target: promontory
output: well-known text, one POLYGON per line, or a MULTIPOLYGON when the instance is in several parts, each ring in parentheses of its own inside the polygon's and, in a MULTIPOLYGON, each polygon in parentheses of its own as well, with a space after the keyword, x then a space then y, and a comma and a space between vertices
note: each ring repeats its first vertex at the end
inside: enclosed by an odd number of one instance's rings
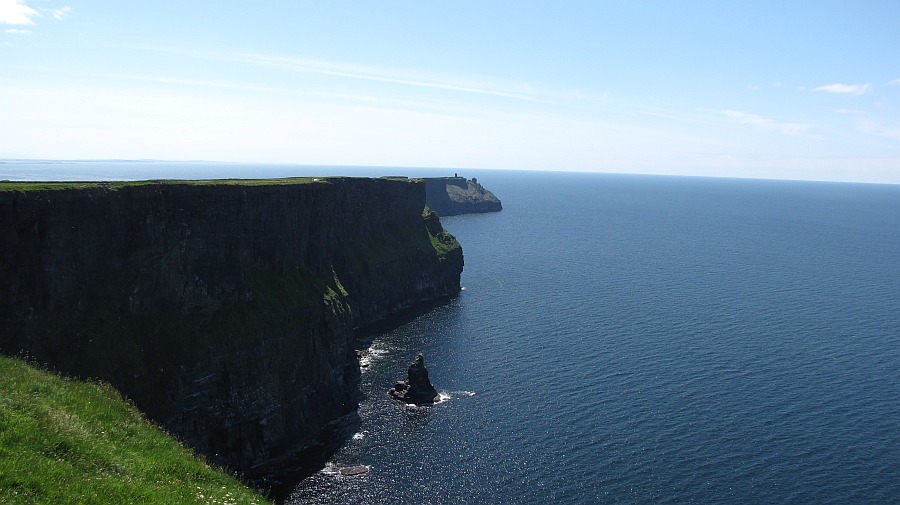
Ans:
POLYGON ((0 183, 0 352, 23 356, 66 375, 110 382, 150 418, 212 461, 254 480, 300 468, 326 453, 343 425, 353 421, 359 398, 359 367, 354 346, 354 328, 367 325, 417 303, 458 294, 463 263, 462 249, 432 213, 425 213, 425 183, 416 179, 321 178, 307 179, 119 182, 111 183, 0 183))
POLYGON ((480 184, 476 178, 468 179, 456 175, 452 177, 425 178, 427 204, 431 210, 442 216, 448 216, 473 213, 498 212, 503 209, 500 200, 490 191, 480 184))

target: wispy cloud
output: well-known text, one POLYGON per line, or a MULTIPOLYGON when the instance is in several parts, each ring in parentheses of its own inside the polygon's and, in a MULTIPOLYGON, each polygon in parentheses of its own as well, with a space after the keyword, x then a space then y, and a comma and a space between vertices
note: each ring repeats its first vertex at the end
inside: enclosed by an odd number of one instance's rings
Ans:
POLYGON ((851 84, 835 83, 833 84, 825 85, 814 88, 813 91, 821 91, 829 93, 844 94, 849 94, 859 96, 867 93, 871 91, 872 87, 870 84, 851 84))
POLYGON ((59 9, 55 9, 51 10, 51 15, 58 20, 61 20, 68 16, 72 11, 72 10, 69 6, 65 6, 59 9))
POLYGON ((834 110, 837 113, 845 115, 865 115, 867 111, 856 109, 839 108, 834 110))
POLYGON ((297 72, 309 73, 408 86, 496 96, 522 100, 539 101, 537 97, 526 91, 514 91, 499 89, 481 84, 473 84, 433 79, 425 76, 411 75, 401 72, 393 72, 382 69, 299 58, 258 55, 252 54, 231 55, 232 60, 253 64, 277 67, 297 72))
POLYGON ((382 110, 387 110, 460 117, 496 117, 503 114, 500 110, 486 107, 481 104, 467 104, 451 99, 432 97, 415 97, 404 94, 399 96, 386 94, 349 91, 308 89, 303 86, 287 87, 270 86, 234 81, 193 79, 161 75, 119 74, 109 74, 107 78, 147 83, 178 86, 186 88, 202 88, 232 91, 244 91, 263 95, 269 97, 280 95, 287 97, 297 97, 300 101, 295 103, 309 103, 303 99, 311 99, 315 102, 336 104, 382 110))
POLYGON ((4 30, 5 33, 16 34, 27 34, 31 33, 31 30, 27 29, 8 29, 4 30))
POLYGON ((857 124, 857 128, 864 133, 900 140, 900 124, 890 124, 879 121, 861 121, 857 124))
POLYGON ((760 129, 774 131, 787 135, 800 136, 806 135, 811 126, 803 123, 784 122, 754 114, 742 111, 728 110, 720 110, 719 113, 727 117, 737 121, 760 129))
POLYGON ((34 25, 32 18, 39 15, 37 11, 26 5, 23 0, 0 0, 0 24, 19 25, 34 25))
POLYGON ((698 124, 712 124, 712 122, 678 113, 674 113, 663 111, 643 110, 638 112, 641 114, 668 119, 691 123, 698 124))
MULTIPOLYGON (((25 4, 26 0, 0 0, 0 24, 17 25, 35 25, 34 17, 35 18, 48 13, 58 20, 62 20, 72 12, 72 8, 68 6, 64 6, 58 9, 38 7, 39 11, 25 4)), ((4 32, 9 33, 30 33, 30 30, 17 30, 11 29, 4 32)))
POLYGON ((505 82, 489 78, 477 79, 467 79, 454 76, 441 76, 429 75, 425 72, 393 69, 320 60, 307 58, 247 53, 230 53, 187 51, 179 49, 146 47, 141 49, 180 54, 186 56, 277 68, 293 72, 330 76, 358 80, 414 87, 492 96, 536 102, 554 103, 559 97, 578 98, 574 95, 557 94, 538 91, 526 84, 505 82))
MULTIPOLYGON (((383 102, 385 100, 362 94, 330 92, 319 92, 311 91, 300 88, 292 88, 264 86, 225 81, 216 81, 180 78, 163 75, 127 75, 115 74, 108 77, 130 81, 204 88, 255 92, 269 94, 277 94, 311 96, 322 98, 334 98, 344 101, 348 100, 362 102, 383 102)), ((409 101, 402 103, 417 105, 421 103, 409 101)))
POLYGON ((900 85, 900 78, 898 78, 893 80, 888 84, 896 85, 900 85))

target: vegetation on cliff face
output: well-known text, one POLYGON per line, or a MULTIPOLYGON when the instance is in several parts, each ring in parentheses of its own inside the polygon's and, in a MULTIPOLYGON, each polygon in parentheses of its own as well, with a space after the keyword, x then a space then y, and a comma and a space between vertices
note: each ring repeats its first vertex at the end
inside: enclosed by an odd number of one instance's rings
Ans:
POLYGON ((0 356, 0 504, 50 503, 117 504, 121 503, 170 504, 256 504, 268 502, 233 477, 210 466, 161 430, 147 421, 135 407, 125 402, 116 390, 105 384, 67 380, 28 365, 18 360, 0 356))
POLYGON ((423 218, 425 221, 425 226, 429 236, 432 246, 437 253, 439 258, 443 261, 447 260, 448 256, 456 254, 461 254, 461 246, 455 237, 444 230, 441 224, 437 213, 426 206, 423 212, 423 218))

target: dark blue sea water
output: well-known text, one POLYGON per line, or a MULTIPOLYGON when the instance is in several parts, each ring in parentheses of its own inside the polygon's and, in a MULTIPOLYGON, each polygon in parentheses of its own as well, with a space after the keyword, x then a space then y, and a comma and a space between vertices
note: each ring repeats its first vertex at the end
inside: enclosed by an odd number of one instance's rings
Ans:
MULTIPOLYGON (((788 503, 793 504, 900 503, 900 186, 691 178, 484 171, 465 171, 497 194, 505 205, 501 213, 443 218, 443 224, 462 242, 465 254, 464 291, 459 297, 375 339, 362 376, 362 427, 323 471, 299 483, 289 503, 508 504, 589 503, 788 503), (404 407, 385 394, 418 352, 424 352, 433 383, 449 399, 432 407, 404 407), (347 465, 369 465, 369 473, 354 477, 336 475, 334 469, 347 465)), ((42 167, 0 166, 0 179, 266 177, 296 175, 448 175, 404 169, 223 165, 133 164, 82 164, 79 168, 53 164, 42 167)))
POLYGON ((891 186, 664 177, 490 172, 478 178, 504 201, 502 213, 444 218, 443 223, 462 242, 466 256, 461 297, 376 339, 363 379, 362 428, 325 470, 299 484, 289 503, 535 503, 900 503, 900 186, 891 186), (450 400, 432 407, 402 407, 385 394, 419 351, 424 352, 432 381, 450 400), (353 478, 334 474, 341 465, 370 465, 370 473, 353 478))

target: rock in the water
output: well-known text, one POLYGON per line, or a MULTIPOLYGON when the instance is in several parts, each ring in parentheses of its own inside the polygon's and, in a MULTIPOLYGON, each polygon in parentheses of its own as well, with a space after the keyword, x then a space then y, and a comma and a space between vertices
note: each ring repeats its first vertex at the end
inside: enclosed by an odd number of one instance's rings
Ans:
POLYGON ((367 473, 369 470, 369 466, 360 465, 362 466, 344 467, 339 470, 339 473, 344 476, 355 476, 367 473))
POLYGON ((407 372, 407 380, 403 381, 398 381, 393 388, 389 390, 389 395, 396 400, 409 404, 431 404, 440 401, 440 396, 434 387, 430 382, 427 370, 424 365, 424 358, 421 352, 409 366, 407 372))

